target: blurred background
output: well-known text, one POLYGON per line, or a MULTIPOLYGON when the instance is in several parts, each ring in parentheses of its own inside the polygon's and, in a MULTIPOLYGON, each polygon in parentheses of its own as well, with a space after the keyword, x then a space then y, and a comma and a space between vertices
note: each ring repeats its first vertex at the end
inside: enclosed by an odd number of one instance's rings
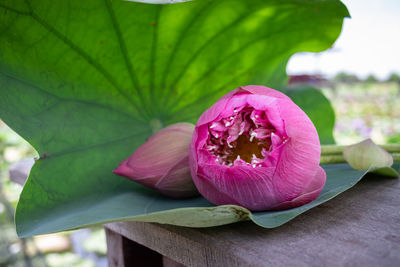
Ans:
MULTIPOLYGON (((336 115, 334 136, 338 144, 351 144, 370 137, 377 143, 400 143, 400 82, 400 34, 400 0, 343 0, 353 18, 345 20, 342 34, 330 50, 319 53, 301 53, 292 57, 287 67, 290 85, 309 84, 320 89, 331 102, 336 115)), ((22 239, 16 236, 13 216, 22 185, 10 180, 9 171, 10 166, 25 159, 36 157, 37 155, 33 148, 0 120, 0 266, 107 266, 105 235, 101 227, 22 239)))
POLYGON ((24 175, 22 170, 26 168, 23 164, 30 166, 30 161, 23 161, 37 156, 36 151, 24 140, 0 120, 0 267, 5 266, 26 267, 35 266, 63 266, 92 266, 107 267, 105 234, 102 227, 86 229, 62 233, 38 236, 31 238, 20 239, 16 236, 14 221, 14 212, 22 187, 15 178, 21 177, 24 175), (10 166, 13 173, 13 182, 10 178, 10 166))
POLYGON ((331 102, 336 114, 336 126, 334 134, 337 144, 349 144, 370 137, 377 143, 394 142, 400 142, 400 107, 399 103, 400 91, 399 84, 400 76, 400 34, 400 1, 396 0, 341 0, 347 7, 351 15, 352 19, 345 19, 341 35, 329 50, 319 53, 300 53, 293 56, 288 63, 287 70, 294 83, 305 82, 310 83, 321 90, 331 102))

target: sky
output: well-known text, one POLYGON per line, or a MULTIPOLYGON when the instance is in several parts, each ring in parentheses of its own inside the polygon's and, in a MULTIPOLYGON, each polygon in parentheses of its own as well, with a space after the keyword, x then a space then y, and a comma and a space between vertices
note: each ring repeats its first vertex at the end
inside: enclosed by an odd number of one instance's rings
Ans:
POLYGON ((287 67, 287 71, 289 75, 302 74, 321 74, 327 77, 331 77, 340 71, 344 71, 355 74, 361 78, 364 78, 371 74, 382 80, 388 77, 390 73, 394 72, 400 74, 400 0, 341 0, 347 7, 352 18, 345 19, 342 32, 331 50, 318 53, 299 53, 293 56, 290 60, 287 67))

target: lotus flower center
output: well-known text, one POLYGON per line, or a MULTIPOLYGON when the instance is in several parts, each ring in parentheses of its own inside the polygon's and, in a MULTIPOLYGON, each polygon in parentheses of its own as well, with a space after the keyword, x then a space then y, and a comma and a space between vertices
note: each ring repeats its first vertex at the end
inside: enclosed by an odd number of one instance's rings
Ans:
POLYGON ((258 142, 250 142, 250 138, 249 137, 245 135, 240 135, 242 136, 239 136, 235 144, 235 145, 236 146, 231 149, 232 154, 227 157, 228 161, 233 162, 238 156, 246 162, 251 163, 252 155, 254 155, 258 158, 263 158, 262 154, 261 153, 263 147, 265 147, 261 144, 256 143, 258 142))
POLYGON ((272 138, 276 134, 276 130, 269 121, 264 111, 255 109, 251 107, 245 106, 240 109, 235 107, 233 115, 208 124, 208 130, 209 134, 204 148, 211 154, 216 162, 229 167, 233 166, 250 165, 255 168, 264 166, 264 162, 272 148, 272 138))

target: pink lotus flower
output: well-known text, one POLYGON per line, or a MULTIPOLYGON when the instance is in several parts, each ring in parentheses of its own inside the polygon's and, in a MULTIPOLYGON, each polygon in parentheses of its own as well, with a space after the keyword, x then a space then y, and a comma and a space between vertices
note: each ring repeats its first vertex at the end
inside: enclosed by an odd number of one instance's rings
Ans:
POLYGON ((197 123, 190 146, 190 160, 192 177, 200 193, 211 202, 217 205, 232 204, 239 205, 254 211, 285 209, 303 205, 316 199, 320 193, 325 183, 326 175, 323 169, 319 166, 320 154, 320 145, 317 132, 313 124, 306 114, 284 94, 272 89, 262 86, 252 85, 238 88, 224 96, 202 114, 197 123))
POLYGON ((194 196, 199 194, 191 178, 189 163, 189 148, 194 128, 194 125, 187 123, 176 123, 163 129, 151 137, 128 158, 120 164, 118 168, 113 171, 114 173, 128 178, 143 185, 154 189, 165 195, 177 198, 194 196))

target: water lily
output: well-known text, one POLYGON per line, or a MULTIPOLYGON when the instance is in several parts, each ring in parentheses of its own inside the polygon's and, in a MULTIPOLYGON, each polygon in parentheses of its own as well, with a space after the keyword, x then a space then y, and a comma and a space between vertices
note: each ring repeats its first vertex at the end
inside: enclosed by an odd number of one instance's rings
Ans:
POLYGON ((191 178, 188 155, 189 153, 189 147, 194 128, 194 124, 184 123, 176 123, 165 128, 152 136, 129 157, 120 164, 118 168, 113 171, 114 173, 128 178, 143 185, 156 190, 167 196, 178 198, 199 195, 191 178))
POLYGON ((317 132, 312 122, 307 116, 289 97, 275 90, 262 86, 252 85, 238 88, 224 96, 202 114, 196 125, 190 147, 190 161, 193 180, 200 193, 211 202, 217 205, 234 204, 256 211, 291 208, 305 204, 317 198, 323 188, 326 178, 324 170, 319 166, 320 154, 320 145, 317 132))

